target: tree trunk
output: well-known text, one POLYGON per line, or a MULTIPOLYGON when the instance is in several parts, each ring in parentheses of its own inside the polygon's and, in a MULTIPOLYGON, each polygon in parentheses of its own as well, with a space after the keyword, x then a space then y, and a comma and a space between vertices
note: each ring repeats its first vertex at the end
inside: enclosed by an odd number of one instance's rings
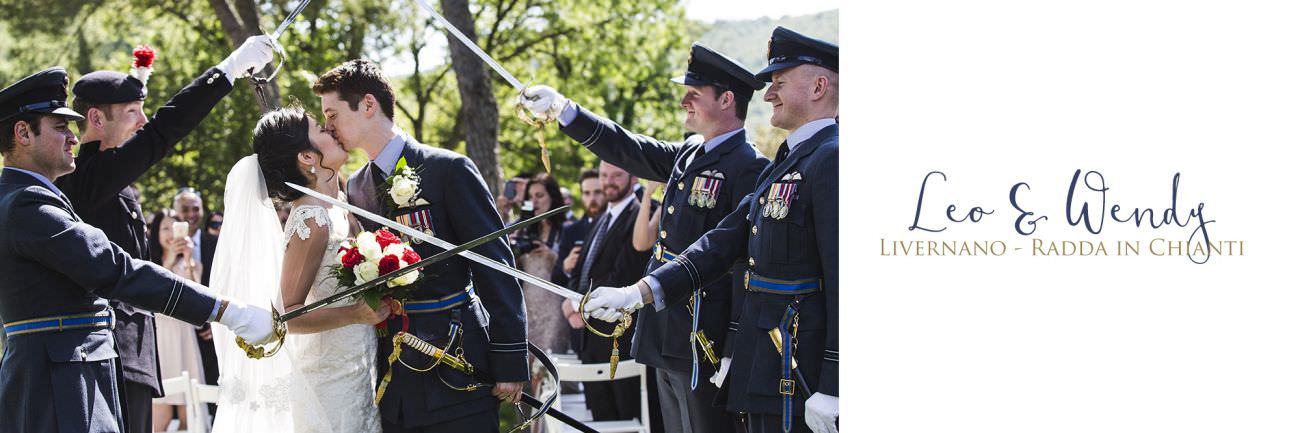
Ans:
MULTIPOLYGON (((497 152, 499 121, 499 112, 484 62, 452 35, 447 33, 453 70, 456 76, 461 103, 458 117, 465 133, 466 153, 478 168, 493 195, 499 193, 501 178, 497 152)), ((446 19, 474 41, 477 37, 467 0, 441 0, 441 8, 446 19)))
MULTIPOLYGON (((249 37, 263 33, 258 25, 257 7, 254 0, 209 0, 210 4, 221 23, 223 29, 233 45, 232 49, 238 47, 249 37), (234 2, 233 9, 230 2, 234 2)), ((265 100, 258 102, 263 104, 263 111, 280 106, 280 93, 276 81, 272 80, 263 86, 265 100)), ((256 83, 251 79, 247 81, 250 87, 256 92, 256 83)), ((233 74, 237 74, 242 71, 228 71, 233 74)), ((275 60, 268 68, 274 68, 275 60)))

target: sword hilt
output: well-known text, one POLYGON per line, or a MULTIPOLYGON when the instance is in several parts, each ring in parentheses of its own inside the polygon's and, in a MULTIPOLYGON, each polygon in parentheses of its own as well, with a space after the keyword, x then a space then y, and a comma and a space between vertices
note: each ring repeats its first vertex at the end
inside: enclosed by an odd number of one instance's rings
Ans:
POLYGON ((714 343, 707 338, 703 330, 697 330, 695 333, 695 339, 700 346, 706 357, 709 362, 716 367, 718 366, 720 362, 714 351, 714 343))
MULTIPOLYGON (((776 350, 779 355, 784 355, 784 350, 782 342, 782 335, 780 329, 774 328, 768 331, 768 335, 775 346, 776 350)), ((791 360, 791 368, 798 368, 797 360, 792 357, 791 360)))
POLYGON ((287 325, 281 319, 279 312, 272 305, 271 309, 273 324, 273 333, 275 337, 275 345, 269 351, 262 345, 254 345, 249 343, 241 337, 237 336, 235 340, 236 345, 244 351, 247 357, 251 359, 261 359, 275 355, 283 347, 287 333, 287 325))

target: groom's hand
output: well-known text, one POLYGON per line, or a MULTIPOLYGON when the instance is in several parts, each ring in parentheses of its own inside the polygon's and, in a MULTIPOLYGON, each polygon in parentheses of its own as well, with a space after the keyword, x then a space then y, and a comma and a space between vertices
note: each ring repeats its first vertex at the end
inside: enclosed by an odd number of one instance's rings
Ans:
POLYGON ((528 382, 506 382, 502 383, 497 383, 494 387, 492 394, 502 401, 512 403, 517 403, 520 401, 524 388, 528 382))

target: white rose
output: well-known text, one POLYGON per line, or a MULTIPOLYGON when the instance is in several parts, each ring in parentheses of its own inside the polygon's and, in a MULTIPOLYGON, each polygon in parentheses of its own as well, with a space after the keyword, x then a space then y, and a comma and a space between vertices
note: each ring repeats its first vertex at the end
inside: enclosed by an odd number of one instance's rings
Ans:
MULTIPOLYGON (((419 276, 419 270, 415 271, 412 271, 402 275, 389 281, 388 285, 392 288, 413 284, 419 276)), ((400 269, 406 268, 409 264, 403 261, 400 269)))
POLYGON ((403 244, 397 243, 399 244, 391 244, 383 250, 382 256, 392 255, 400 259, 404 254, 407 248, 403 244))
POLYGON ((392 199, 400 206, 404 206, 410 203, 418 187, 417 182, 405 177, 399 177, 394 180, 392 187, 389 192, 392 199))
POLYGON ((369 232, 363 232, 357 236, 356 241, 357 247, 362 255, 369 261, 378 261, 383 255, 382 250, 373 233, 369 232))
POLYGON ((359 264, 353 268, 356 278, 356 283, 361 284, 377 278, 379 275, 379 268, 377 262, 366 261, 359 264))

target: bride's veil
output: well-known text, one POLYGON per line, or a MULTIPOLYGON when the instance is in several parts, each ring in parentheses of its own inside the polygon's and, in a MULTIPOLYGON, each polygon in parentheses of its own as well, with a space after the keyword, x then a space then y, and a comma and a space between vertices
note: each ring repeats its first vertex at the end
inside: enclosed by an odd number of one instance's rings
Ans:
MULTIPOLYGON (((272 306, 283 313, 280 291, 280 278, 285 245, 283 230, 265 184, 256 155, 249 155, 237 162, 228 175, 225 189, 223 230, 215 252, 211 273, 211 287, 226 297, 237 299, 251 305, 272 306)), ((280 431, 319 431, 309 425, 327 419, 311 387, 293 368, 295 336, 288 337, 284 347, 274 356, 256 360, 248 358, 235 342, 235 336, 224 327, 212 327, 220 374, 217 416, 212 427, 214 432, 280 431)))

